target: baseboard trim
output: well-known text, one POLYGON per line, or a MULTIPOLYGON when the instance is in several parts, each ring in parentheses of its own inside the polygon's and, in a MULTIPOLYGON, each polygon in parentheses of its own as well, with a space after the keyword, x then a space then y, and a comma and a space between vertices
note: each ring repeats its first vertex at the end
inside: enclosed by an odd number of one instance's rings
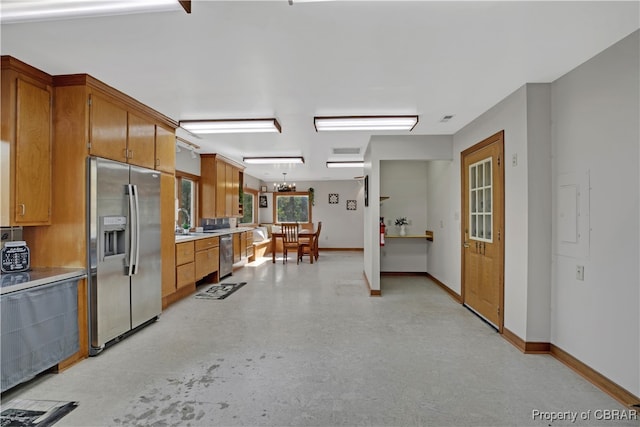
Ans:
POLYGON ((618 401, 625 406, 635 409, 634 405, 640 404, 640 398, 618 385, 565 351, 551 343, 549 353, 558 360, 590 382, 607 394, 618 401))
POLYGON ((319 247, 318 250, 321 251, 358 251, 362 252, 365 250, 362 248, 327 248, 319 247))
POLYGON ((560 348, 550 343, 542 342, 527 342, 508 329, 503 327, 502 337, 522 352, 526 354, 549 354, 581 376, 626 407, 631 407, 640 403, 640 398, 639 398, 574 357, 560 348))
POLYGON ((363 276, 366 284, 369 291, 369 295, 373 297, 374 296, 380 297, 381 295, 381 290, 372 290, 369 282, 365 272, 363 270, 363 276))
POLYGON ((429 274, 426 272, 400 272, 386 271, 382 272, 381 270, 380 275, 383 276, 425 276, 425 277, 429 274))
POLYGON ((462 296, 458 294, 439 280, 430 274, 426 272, 426 276, 436 284, 439 286, 453 298, 457 303, 461 304, 463 303, 462 296))

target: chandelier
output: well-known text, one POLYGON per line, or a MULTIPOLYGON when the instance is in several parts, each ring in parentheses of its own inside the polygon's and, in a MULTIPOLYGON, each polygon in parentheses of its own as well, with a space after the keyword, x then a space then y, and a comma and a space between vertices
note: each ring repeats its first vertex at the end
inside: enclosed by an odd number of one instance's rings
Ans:
POLYGON ((286 181, 286 176, 287 172, 283 173, 283 182, 280 184, 274 183, 274 192, 289 192, 296 191, 296 187, 295 183, 291 184, 287 184, 286 181))

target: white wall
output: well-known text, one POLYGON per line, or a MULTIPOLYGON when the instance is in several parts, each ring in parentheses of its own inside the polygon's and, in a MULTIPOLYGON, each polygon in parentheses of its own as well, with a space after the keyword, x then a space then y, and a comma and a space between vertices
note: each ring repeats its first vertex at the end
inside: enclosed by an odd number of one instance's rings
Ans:
POLYGON ((199 176, 201 175, 200 166, 200 156, 196 152, 196 158, 194 159, 191 155, 191 151, 181 147, 181 151, 176 153, 176 170, 188 173, 199 176))
MULTIPOLYGON (((314 223, 322 222, 322 228, 319 245, 320 249, 325 248, 344 248, 359 249, 364 247, 364 232, 363 223, 364 213, 363 180, 348 180, 312 181, 296 182, 296 188, 300 191, 306 191, 310 188, 314 188, 314 199, 315 203, 312 207, 312 219, 314 223), (328 193, 335 193, 339 195, 339 204, 328 204, 328 193), (346 210, 346 200, 356 200, 356 211, 346 210)), ((273 223, 273 193, 265 193, 268 197, 268 208, 259 208, 260 223, 273 223)), ((260 185, 266 185, 268 189, 273 189, 273 182, 267 182, 260 185)))
MULTIPOLYGON (((636 395, 640 395, 640 333, 639 302, 640 298, 639 249, 639 156, 640 98, 639 71, 640 32, 636 32, 554 82, 552 86, 552 112, 554 123, 552 135, 555 164, 553 172, 554 186, 560 174, 589 172, 591 185, 589 221, 591 229, 588 256, 580 257, 554 255, 552 298, 553 307, 551 342, 636 395), (576 281, 576 265, 584 265, 584 281, 576 281)), ((554 243, 558 238, 557 227, 554 227, 554 243)))
MULTIPOLYGON (((405 216, 410 223, 406 227, 407 234, 420 234, 424 235, 427 228, 427 168, 428 162, 423 160, 404 161, 392 160, 380 161, 380 187, 381 194, 390 198, 380 202, 380 216, 384 217, 388 235, 399 235, 399 228, 395 226, 395 219, 405 216)), ((387 238, 385 248, 381 248, 381 272, 427 272, 427 239, 413 239, 387 238)))
POLYGON ((450 188, 450 178, 453 166, 453 161, 427 161, 427 229, 432 230, 434 234, 434 241, 427 244, 427 271, 433 276, 445 284, 455 283, 455 273, 448 267, 452 252, 461 250, 456 239, 458 239, 460 223, 454 216, 450 209, 452 198, 459 197, 459 192, 452 192, 450 188))

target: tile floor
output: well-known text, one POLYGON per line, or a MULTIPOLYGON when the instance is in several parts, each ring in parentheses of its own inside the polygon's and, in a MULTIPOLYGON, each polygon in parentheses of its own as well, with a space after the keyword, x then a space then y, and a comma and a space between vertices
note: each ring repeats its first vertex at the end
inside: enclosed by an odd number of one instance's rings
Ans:
POLYGON ((46 374, 1 396, 4 403, 13 398, 79 401, 79 407, 61 420, 56 426, 260 426, 329 426, 346 425, 395 426, 638 425, 638 421, 610 422, 595 418, 594 411, 606 409, 625 410, 621 405, 548 355, 524 355, 427 279, 415 277, 383 278, 383 297, 369 297, 363 277, 362 252, 324 252, 317 264, 273 263, 268 258, 239 270, 224 282, 247 281, 247 285, 222 302, 188 297, 169 307, 155 323, 92 358, 87 359, 58 375, 46 374), (532 417, 534 411, 592 411, 589 420, 553 421, 532 417))

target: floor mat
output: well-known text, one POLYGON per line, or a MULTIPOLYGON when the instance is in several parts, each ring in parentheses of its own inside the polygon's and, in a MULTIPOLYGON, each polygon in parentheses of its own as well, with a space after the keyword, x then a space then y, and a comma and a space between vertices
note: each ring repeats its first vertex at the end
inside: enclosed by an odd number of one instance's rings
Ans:
POLYGON ((240 282, 238 283, 227 283, 216 285, 209 287, 206 291, 196 294, 195 298, 202 299, 219 300, 224 299, 243 286, 247 284, 247 282, 240 282))
POLYGON ((14 399, 7 403, 3 403, 0 415, 0 427, 44 427, 51 426, 78 406, 78 402, 38 400, 14 399))

